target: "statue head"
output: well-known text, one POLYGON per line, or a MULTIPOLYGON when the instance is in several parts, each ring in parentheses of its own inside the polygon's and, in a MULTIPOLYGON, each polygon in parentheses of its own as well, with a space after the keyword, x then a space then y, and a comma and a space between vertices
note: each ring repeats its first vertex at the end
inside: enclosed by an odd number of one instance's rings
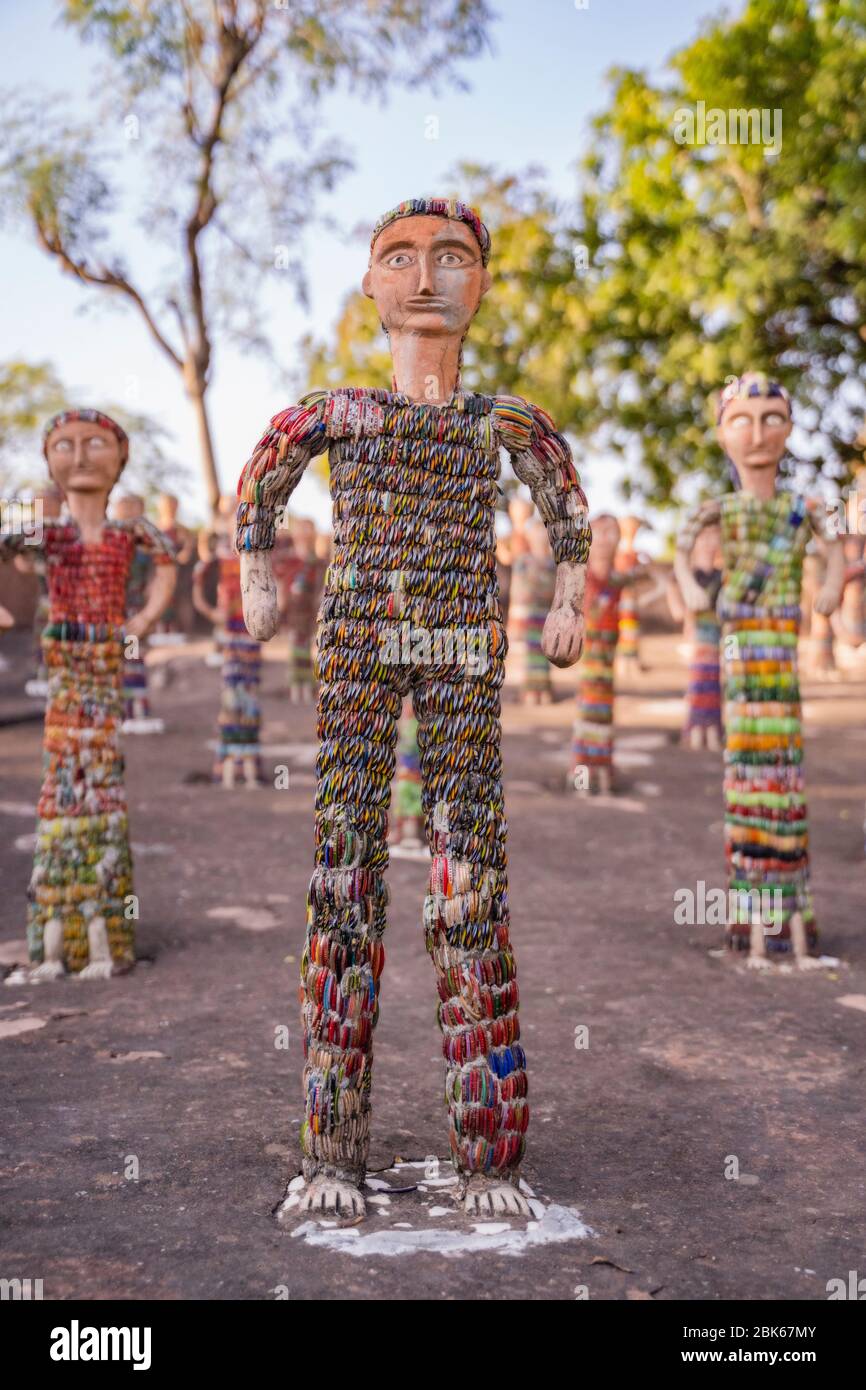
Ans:
POLYGON ((157 503, 159 527, 164 530, 174 525, 177 517, 179 504, 178 499, 175 495, 164 492, 159 495, 157 503))
POLYGON ((620 524, 613 514, 603 513, 591 518, 592 538, 590 553, 590 562, 593 568, 601 570, 612 566, 621 537, 620 524))
POLYGON ((77 494, 104 494, 106 501, 127 461, 129 445, 128 437, 120 425, 109 416, 93 409, 71 409, 60 413, 47 422, 43 435, 43 449, 51 479, 67 496, 77 494))
POLYGON ((492 281, 487 265, 490 253, 490 235, 475 210, 458 201, 434 198, 408 200, 379 219, 372 233, 369 266, 362 282, 363 293, 375 302, 383 328, 390 337, 395 333, 462 341, 479 306, 492 281))
POLYGON ((522 532, 533 514, 534 508, 530 500, 519 494, 513 494, 508 501, 508 513, 514 532, 522 532))
POLYGON ((774 479, 793 426, 790 398, 784 388, 761 373, 749 372, 728 382, 720 396, 717 417, 717 439, 734 467, 736 485, 749 490, 749 484, 768 474, 774 479))
POLYGON ((639 530, 646 525, 642 518, 634 515, 626 515, 620 519, 621 542, 627 547, 631 547, 636 537, 639 530))
POLYGON ((292 517, 290 527, 290 533, 297 554, 306 558, 311 558, 315 552, 316 531, 315 524, 312 519, 303 517, 292 517))
POLYGON ((552 553, 545 525, 541 520, 535 519, 526 527, 526 538, 530 554, 537 560, 547 560, 552 559, 552 553))
POLYGON ((115 501, 113 508, 115 518, 120 521, 133 521, 145 515, 145 505, 144 498, 137 494, 131 493, 126 493, 115 501))

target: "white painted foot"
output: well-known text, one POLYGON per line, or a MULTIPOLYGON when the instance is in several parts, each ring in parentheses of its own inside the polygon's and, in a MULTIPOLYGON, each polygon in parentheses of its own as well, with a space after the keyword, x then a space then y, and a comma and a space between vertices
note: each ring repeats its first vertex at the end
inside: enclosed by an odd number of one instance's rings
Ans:
POLYGON ((7 984, 18 983, 37 984, 51 982, 60 978, 66 973, 63 955, 63 927, 60 919, 50 919, 45 925, 43 933, 43 959, 41 963, 28 969, 14 972, 16 978, 10 977, 6 980, 7 984))
POLYGON ((277 1214, 278 1220, 283 1221, 300 1214, 311 1214, 335 1216, 343 1220, 358 1220, 366 1216, 366 1202, 360 1190, 353 1183, 321 1175, 313 1179, 299 1191, 290 1193, 281 1205, 277 1214))
POLYGON ((94 917, 88 925, 88 939, 89 963, 74 977, 80 980, 107 979, 112 976, 114 969, 111 957, 105 920, 101 917, 94 917))
POLYGON ((63 961, 50 960, 42 962, 30 971, 29 982, 34 984, 52 981, 62 977, 66 973, 63 961))
POLYGON ((746 964, 749 969, 761 971, 769 971, 773 969, 773 964, 766 954, 754 954, 750 952, 746 964))
POLYGON ((509 1216, 532 1217, 532 1212, 527 1200, 515 1185, 505 1179, 488 1177, 480 1174, 474 1174, 467 1180, 463 1201, 466 1214, 483 1217, 509 1216))
POLYGON ((96 961, 98 962, 91 962, 79 972, 72 977, 79 980, 109 979, 113 975, 114 971, 112 962, 96 961))

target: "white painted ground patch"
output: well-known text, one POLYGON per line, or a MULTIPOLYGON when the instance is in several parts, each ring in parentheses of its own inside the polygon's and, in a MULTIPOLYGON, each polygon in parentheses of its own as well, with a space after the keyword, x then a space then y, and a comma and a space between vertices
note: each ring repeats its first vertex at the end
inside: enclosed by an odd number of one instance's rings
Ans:
POLYGON ((212 920, 227 921, 233 925, 248 931, 262 931, 269 930, 279 925, 277 918, 270 910, 265 908, 255 909, 242 906, 226 906, 208 910, 206 916, 212 920))
MULTIPOLYGON (((429 1160, 400 1163, 384 1173, 369 1177, 364 1185, 369 1217, 362 1225, 339 1226, 331 1221, 308 1219, 290 1231, 293 1238, 300 1237, 311 1245, 362 1258, 433 1252, 450 1258, 478 1252, 520 1255, 539 1246, 583 1239, 593 1234, 573 1209, 541 1202, 524 1181, 520 1188, 529 1201, 534 1219, 521 1218, 467 1221, 456 1200, 457 1179, 447 1160, 434 1163, 429 1160), (428 1218, 436 1221, 435 1229, 424 1225, 428 1218), (448 1176, 433 1176, 439 1170, 448 1176), (374 1224, 369 1220, 373 1216, 380 1219, 374 1224), (442 1198, 453 1198, 447 1206, 442 1198)), ((303 1178, 295 1178, 289 1185, 288 1206, 299 1204, 303 1178)))
POLYGON ((583 1239, 592 1234, 573 1210, 557 1205, 546 1207, 543 1219, 520 1226, 500 1222, 476 1223, 472 1230, 421 1229, 380 1229, 364 1233, 356 1227, 324 1230, 318 1222, 306 1221, 292 1232, 292 1237, 303 1237, 308 1244, 329 1249, 339 1254, 365 1258, 377 1255, 390 1256, 429 1252, 451 1257, 474 1253, 498 1253, 520 1255, 543 1245, 583 1239))

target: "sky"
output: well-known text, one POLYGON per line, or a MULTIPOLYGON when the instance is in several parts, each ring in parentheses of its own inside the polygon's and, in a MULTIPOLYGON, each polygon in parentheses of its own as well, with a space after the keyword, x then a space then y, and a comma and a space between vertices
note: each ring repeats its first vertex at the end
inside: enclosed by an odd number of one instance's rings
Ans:
MULTIPOLYGON (((720 10, 711 0, 682 0, 662 5, 637 0, 491 0, 496 11, 489 53, 461 66, 468 91, 393 90, 385 106, 340 92, 325 99, 320 126, 350 148, 355 167, 319 205, 345 232, 315 231, 302 250, 310 287, 309 310, 300 309, 282 286, 264 294, 266 319, 284 375, 256 355, 217 345, 209 400, 222 486, 233 492, 241 468, 271 416, 297 396, 298 345, 306 332, 327 338, 347 294, 358 284, 366 264, 367 240, 345 236, 352 228, 372 226, 378 215, 404 198, 436 192, 459 161, 471 161, 509 172, 540 164, 550 187, 562 200, 575 197, 575 164, 590 149, 590 118, 606 104, 610 68, 629 65, 659 73, 669 55, 688 41, 720 10), (430 140, 431 116, 438 118, 438 137, 430 140)), ((205 498, 198 474, 195 424, 175 369, 162 357, 133 308, 109 307, 105 292, 84 288, 61 272, 24 231, 0 231, 4 310, 0 329, 0 360, 50 361, 78 404, 113 402, 152 415, 172 433, 166 451, 189 466, 189 484, 181 491, 183 520, 204 520, 205 498)), ((55 0, 4 0, 0 7, 0 49, 13 57, 4 86, 65 96, 78 115, 92 113, 97 54, 58 23, 55 0)), ((625 465, 617 459, 592 455, 575 459, 594 511, 623 506, 619 487, 625 465)), ((151 287, 158 278, 159 257, 122 209, 116 226, 136 282, 151 287)), ((327 525, 330 505, 324 485, 307 475, 294 494, 292 509, 327 525)), ((129 111, 118 106, 116 116, 119 141, 129 111)))

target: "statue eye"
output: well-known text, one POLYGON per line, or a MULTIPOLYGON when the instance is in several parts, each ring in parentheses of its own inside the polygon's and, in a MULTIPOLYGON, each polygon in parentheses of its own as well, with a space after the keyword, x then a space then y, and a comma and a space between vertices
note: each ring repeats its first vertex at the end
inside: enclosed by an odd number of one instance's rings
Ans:
POLYGON ((107 442, 102 436, 91 436, 85 442, 88 450, 96 451, 100 450, 106 446, 107 442))
POLYGON ((740 429, 749 428, 751 425, 751 417, 741 414, 732 418, 730 422, 730 427, 734 429, 740 429))
POLYGON ((463 264, 463 258, 459 253, 452 251, 447 251, 442 253, 439 259, 440 264, 451 267, 458 266, 463 264))
POLYGON ((786 417, 777 412, 773 412, 766 415, 764 418, 767 425, 773 428, 777 428, 787 423, 786 417))
POLYGON ((398 252, 388 259, 388 265, 394 268, 402 268, 411 263, 412 258, 407 252, 398 252))
POLYGON ((55 441, 52 447, 52 451, 59 453, 68 453, 72 451, 72 441, 66 438, 55 441))

